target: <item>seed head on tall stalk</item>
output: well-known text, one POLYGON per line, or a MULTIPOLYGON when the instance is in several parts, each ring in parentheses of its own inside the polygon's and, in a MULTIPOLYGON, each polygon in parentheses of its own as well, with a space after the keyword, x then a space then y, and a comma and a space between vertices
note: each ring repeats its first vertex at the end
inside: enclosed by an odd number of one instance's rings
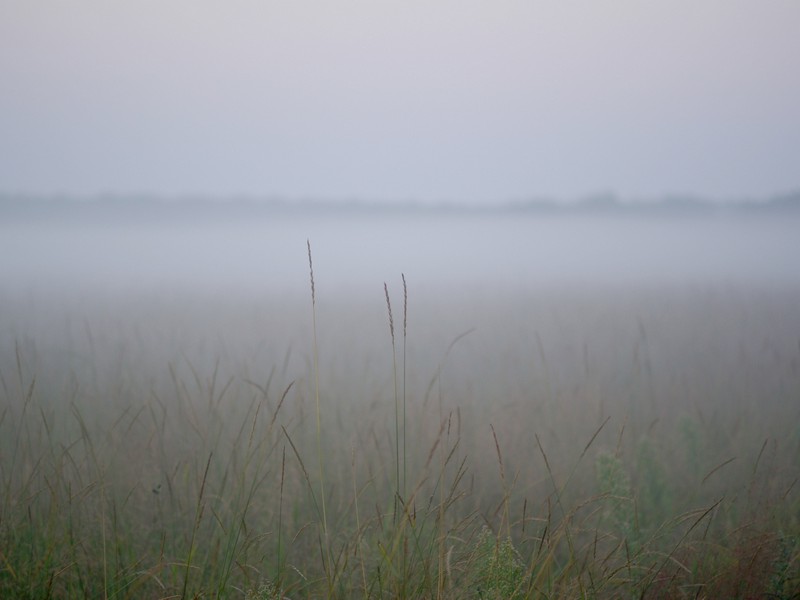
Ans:
POLYGON ((310 240, 307 239, 307 244, 309 264, 312 302, 313 357, 314 387, 316 414, 316 431, 319 472, 319 480, 321 500, 323 535, 325 549, 326 563, 325 570, 331 582, 331 574, 327 572, 332 566, 330 556, 330 548, 328 536, 324 482, 324 476, 323 457, 321 445, 321 418, 319 393, 320 389, 319 384, 318 350, 316 320, 316 304, 315 287, 310 240))
POLYGON ((402 498, 400 470, 400 414, 397 381, 396 348, 393 316, 390 298, 388 290, 388 286, 384 281, 384 289, 386 302, 388 311, 390 332, 392 348, 393 384, 395 407, 395 433, 396 483, 394 504, 395 506, 394 515, 396 520, 398 509, 398 500, 402 498))
POLYGON ((407 285, 405 275, 401 273, 403 285, 403 298, 404 302, 403 307, 403 370, 402 375, 403 415, 403 488, 405 493, 406 483, 406 426, 405 428, 406 420, 406 353, 407 328, 408 314, 408 302, 407 285))

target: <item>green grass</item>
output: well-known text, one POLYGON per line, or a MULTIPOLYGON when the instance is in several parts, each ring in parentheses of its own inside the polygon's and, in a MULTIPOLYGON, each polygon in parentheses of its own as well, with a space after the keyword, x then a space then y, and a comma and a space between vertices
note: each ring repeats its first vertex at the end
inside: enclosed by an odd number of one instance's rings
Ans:
POLYGON ((7 598, 546 598, 792 598, 800 587, 800 354, 797 291, 719 296, 707 293, 606 291, 588 299, 570 291, 506 298, 493 294, 464 301, 420 292, 418 309, 412 285, 403 284, 402 352, 388 284, 372 301, 348 298, 313 287, 311 308, 293 309, 297 301, 244 312, 239 304, 195 297, 182 312, 165 300, 148 298, 139 308, 110 303, 49 307, 68 316, 62 320, 39 307, 10 303, 5 312, 0 356, 0 597, 7 598))

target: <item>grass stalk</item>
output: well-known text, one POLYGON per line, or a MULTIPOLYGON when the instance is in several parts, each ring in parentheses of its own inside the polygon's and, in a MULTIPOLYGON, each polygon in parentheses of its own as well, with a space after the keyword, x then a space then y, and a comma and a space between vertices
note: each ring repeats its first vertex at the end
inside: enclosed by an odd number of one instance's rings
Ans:
POLYGON ((316 438, 319 472, 319 481, 322 516, 322 537, 325 548, 323 554, 325 561, 324 570, 331 591, 333 586, 333 579, 327 518, 324 467, 322 447, 319 371, 316 313, 316 300, 313 264, 310 240, 307 240, 307 244, 310 278, 312 306, 313 361, 314 389, 316 416, 316 438))
POLYGON ((494 425, 490 423, 490 427, 492 434, 497 455, 500 474, 503 491, 502 506, 503 513, 501 525, 499 529, 502 529, 504 525, 507 530, 507 537, 511 539, 510 500, 510 490, 507 483, 504 464, 502 454, 497 436, 495 430, 494 425))
POLYGON ((281 469, 279 493, 278 524, 277 522, 277 546, 276 551, 278 564, 277 582, 278 590, 283 589, 284 565, 284 557, 285 551, 283 547, 283 505, 284 493, 285 471, 285 446, 283 444, 281 458, 281 469))
POLYGON ((356 450, 354 445, 352 450, 351 461, 353 492, 353 503, 356 520, 356 533, 355 542, 357 556, 358 558, 362 580, 362 589, 364 597, 369 597, 365 562, 361 547, 362 528, 359 507, 359 494, 357 485, 356 466, 356 450))
POLYGON ((187 597, 187 593, 191 567, 195 550, 195 544, 197 533, 199 529, 203 514, 205 505, 203 501, 206 483, 213 453, 209 453, 209 455, 203 475, 197 501, 195 513, 194 525, 192 529, 188 554, 186 560, 181 598, 185 600, 187 597))
POLYGON ((401 478, 400 474, 401 470, 400 439, 400 410, 397 381, 397 372, 396 349, 394 323, 390 298, 387 285, 384 281, 384 286, 385 298, 388 312, 390 335, 392 350, 393 395, 394 397, 395 419, 395 472, 396 470, 395 485, 394 521, 397 522, 399 509, 399 505, 404 501, 404 491, 401 490, 401 478))
MULTIPOLYGON (((406 437, 407 425, 406 370, 407 348, 408 296, 407 285, 405 275, 401 273, 401 277, 403 286, 403 337, 402 378, 403 416, 402 417, 402 440, 403 466, 402 489, 404 499, 406 498, 407 490, 407 456, 406 437)), ((407 572, 406 559, 404 553, 404 568, 403 566, 404 577, 407 572)), ((412 509, 410 506, 406 506, 406 512, 412 509)), ((415 499, 411 499, 410 503, 414 505, 415 499)))

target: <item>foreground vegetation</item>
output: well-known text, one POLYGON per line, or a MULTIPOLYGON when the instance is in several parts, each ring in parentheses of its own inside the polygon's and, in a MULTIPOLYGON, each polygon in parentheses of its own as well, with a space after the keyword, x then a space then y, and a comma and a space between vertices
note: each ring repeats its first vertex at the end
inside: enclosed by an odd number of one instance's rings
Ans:
POLYGON ((322 290, 298 314, 289 305, 247 312, 218 301, 147 300, 103 310, 84 302, 67 317, 44 314, 41 306, 7 303, 0 360, 0 596, 4 598, 468 598, 792 598, 800 587, 800 318, 796 291, 749 293, 733 290, 599 291, 589 299, 575 292, 441 302, 423 294, 417 309, 401 280, 370 304, 326 303, 322 290))

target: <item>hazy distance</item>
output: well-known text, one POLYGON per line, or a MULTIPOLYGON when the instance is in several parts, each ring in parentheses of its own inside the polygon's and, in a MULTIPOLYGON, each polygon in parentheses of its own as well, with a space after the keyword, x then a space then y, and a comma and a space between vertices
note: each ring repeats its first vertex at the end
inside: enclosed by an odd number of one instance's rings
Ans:
POLYGON ((318 286, 354 299, 369 291, 382 292, 382 282, 397 280, 402 272, 417 286, 446 295, 534 290, 563 285, 590 291, 609 286, 731 286, 798 288, 800 280, 795 258, 800 255, 800 196, 793 195, 767 203, 721 206, 701 203, 626 205, 610 202, 571 206, 536 205, 480 210, 375 205, 279 204, 237 201, 166 202, 153 200, 103 201, 5 199, 0 204, 0 278, 8 292, 121 292, 127 294, 197 290, 218 294, 288 292, 301 295, 308 286, 307 240, 312 243, 318 286))

